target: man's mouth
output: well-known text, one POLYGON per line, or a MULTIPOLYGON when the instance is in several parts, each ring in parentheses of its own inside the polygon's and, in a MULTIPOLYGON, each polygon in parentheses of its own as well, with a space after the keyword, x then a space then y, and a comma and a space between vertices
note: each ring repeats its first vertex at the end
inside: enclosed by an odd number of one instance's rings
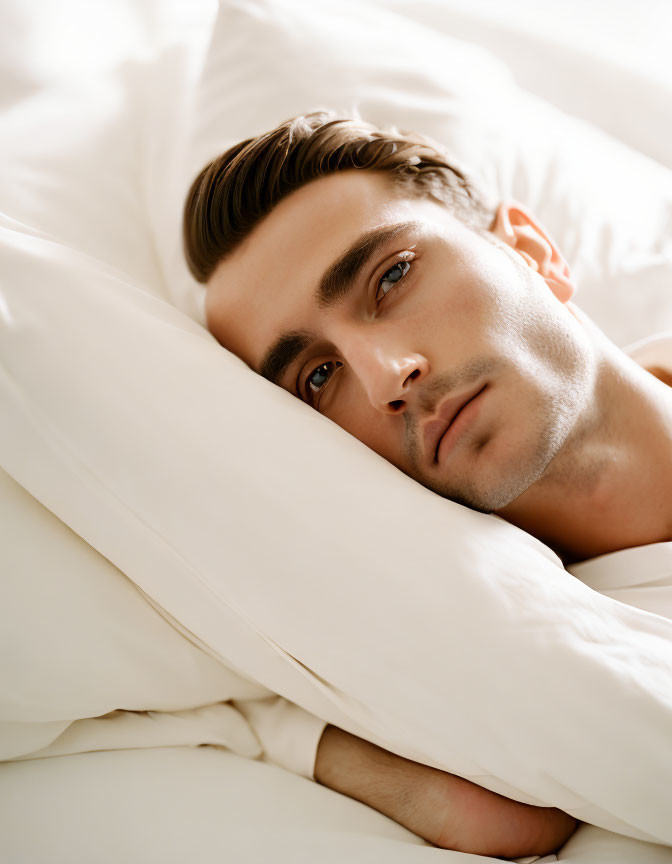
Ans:
POLYGON ((484 391, 487 385, 480 383, 473 388, 446 400, 440 404, 435 415, 424 427, 423 434, 426 456, 435 465, 438 461, 438 455, 439 447, 445 435, 453 428, 457 431, 456 424, 464 409, 484 391))

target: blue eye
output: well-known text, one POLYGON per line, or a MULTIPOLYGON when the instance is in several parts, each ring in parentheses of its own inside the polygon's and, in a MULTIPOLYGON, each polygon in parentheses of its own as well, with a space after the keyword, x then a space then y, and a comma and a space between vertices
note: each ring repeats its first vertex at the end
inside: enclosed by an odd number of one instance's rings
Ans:
POLYGON ((312 403, 312 394, 318 394, 323 390, 325 385, 330 379, 333 373, 334 369, 343 366, 343 363, 339 361, 327 361, 314 369, 308 376, 306 380, 305 390, 309 401, 312 403))
POLYGON ((383 289, 383 294, 380 298, 376 295, 376 301, 379 302, 400 282, 409 270, 411 265, 409 261, 402 260, 395 263, 382 277, 379 283, 379 289, 383 289), (385 288, 387 282, 389 287, 385 288))

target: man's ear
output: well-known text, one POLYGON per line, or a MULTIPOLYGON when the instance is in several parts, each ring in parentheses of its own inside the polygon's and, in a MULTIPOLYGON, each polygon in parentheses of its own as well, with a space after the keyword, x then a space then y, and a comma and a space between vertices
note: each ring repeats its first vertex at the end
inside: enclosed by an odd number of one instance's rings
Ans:
POLYGON ((512 200, 499 203, 492 233, 512 248, 535 270, 542 276, 553 293, 563 303, 567 303, 574 293, 576 286, 568 266, 551 237, 525 206, 516 201, 512 200))

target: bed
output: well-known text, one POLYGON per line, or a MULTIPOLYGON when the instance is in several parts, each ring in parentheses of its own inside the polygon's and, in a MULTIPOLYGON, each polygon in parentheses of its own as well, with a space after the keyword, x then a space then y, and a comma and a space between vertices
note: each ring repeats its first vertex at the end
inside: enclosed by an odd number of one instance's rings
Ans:
POLYGON ((632 549, 567 573, 550 549, 497 518, 475 513, 429 493, 340 430, 264 381, 215 343, 203 326, 203 290, 189 276, 180 249, 181 206, 192 176, 229 144, 297 114, 324 107, 357 112, 374 123, 421 130, 444 142, 493 195, 528 203, 560 245, 579 282, 578 303, 622 348, 672 326, 672 82, 665 56, 671 11, 661 3, 629 4, 556 5, 443 2, 304 3, 286 0, 224 2, 12 3, 3 6, 0 197, 0 501, 3 579, 0 825, 3 861, 20 862, 231 860, 477 861, 477 856, 437 849, 371 809, 311 782, 312 756, 326 721, 405 756, 457 774, 522 802, 560 806, 585 823, 550 862, 672 862, 672 641, 670 548, 632 549), (301 467, 326 449, 329 454, 306 480, 301 467), (338 532, 312 519, 324 511, 337 514, 338 532))

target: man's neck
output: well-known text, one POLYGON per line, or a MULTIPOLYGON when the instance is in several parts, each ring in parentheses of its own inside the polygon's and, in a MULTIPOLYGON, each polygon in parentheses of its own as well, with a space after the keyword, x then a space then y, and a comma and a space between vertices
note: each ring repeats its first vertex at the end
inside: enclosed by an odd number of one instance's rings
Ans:
POLYGON ((672 539, 672 390, 614 346, 589 322, 598 358, 593 405, 539 480, 517 499, 497 513, 504 518, 539 538, 557 552, 566 564, 622 549, 672 539))

